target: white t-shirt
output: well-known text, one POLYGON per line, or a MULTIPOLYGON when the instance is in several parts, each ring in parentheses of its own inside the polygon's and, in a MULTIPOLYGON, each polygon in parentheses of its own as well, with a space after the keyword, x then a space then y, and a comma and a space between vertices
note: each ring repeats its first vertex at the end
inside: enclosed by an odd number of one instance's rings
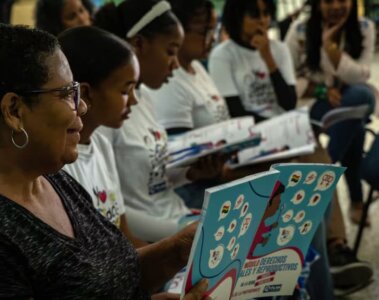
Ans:
POLYGON ((182 68, 176 69, 173 74, 173 78, 170 79, 168 84, 163 85, 159 90, 154 90, 148 89, 153 104, 154 112, 158 122, 166 128, 179 128, 181 127, 193 129, 217 123, 229 119, 228 109, 224 100, 217 89, 214 83, 200 62, 195 61, 191 64, 196 74, 191 74, 182 68))
POLYGON ((178 224, 177 220, 162 220, 162 218, 154 217, 141 210, 136 209, 124 204, 130 201, 123 201, 119 176, 117 170, 115 158, 112 146, 107 138, 111 138, 114 130, 109 128, 103 128, 103 130, 97 130, 91 137, 91 145, 78 145, 79 156, 76 162, 63 168, 80 183, 89 193, 92 197, 95 208, 117 226, 119 227, 120 223, 120 216, 125 213, 127 217, 129 229, 135 236, 145 241, 154 242, 173 234, 178 231, 178 224), (106 139, 106 137, 99 132, 103 131, 108 134, 106 139))
POLYGON ((95 207, 99 212, 118 227, 120 227, 120 216, 125 213, 125 209, 122 196, 112 148, 108 140, 99 133, 95 132, 91 137, 91 143, 88 145, 78 144, 79 157, 74 163, 64 166, 64 170, 68 172, 73 177, 84 187, 91 196, 95 207))
POLYGON ((141 86, 137 92, 138 99, 138 104, 132 107, 132 112, 129 119, 124 124, 121 129, 115 130, 102 127, 100 129, 112 142, 115 155, 116 163, 121 183, 121 189, 126 206, 144 212, 148 215, 164 220, 168 220, 178 222, 180 218, 190 213, 190 210, 185 206, 184 201, 173 191, 173 183, 169 178, 166 172, 166 165, 168 160, 167 141, 167 134, 164 128, 159 125, 154 117, 151 105, 151 101, 145 91, 146 87, 141 86))
MULTIPOLYGON (((239 96, 246 111, 252 112, 262 117, 269 118, 285 112, 278 104, 277 100, 268 69, 259 52, 258 51, 245 48, 237 44, 233 40, 228 40, 217 46, 211 53, 209 61, 209 68, 210 74, 216 85, 223 97, 239 96)), ((296 85, 295 77, 292 59, 287 46, 282 42, 274 40, 270 40, 270 48, 274 59, 285 81, 290 85, 296 85)))

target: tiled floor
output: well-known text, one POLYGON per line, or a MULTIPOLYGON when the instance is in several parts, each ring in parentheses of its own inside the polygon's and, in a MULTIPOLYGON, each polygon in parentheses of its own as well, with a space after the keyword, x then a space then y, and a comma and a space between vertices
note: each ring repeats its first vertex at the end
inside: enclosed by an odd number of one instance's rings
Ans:
MULTIPOLYGON (((360 259, 368 261, 372 263, 375 269, 374 282, 365 289, 349 296, 342 298, 348 300, 375 300, 379 299, 379 250, 379 218, 375 217, 379 214, 379 201, 376 201, 371 205, 370 212, 371 227, 365 229, 361 244, 360 250, 358 255, 360 259)), ((345 183, 341 181, 338 187, 341 204, 345 219, 348 235, 349 244, 352 246, 354 241, 357 230, 357 226, 351 223, 347 216, 349 201, 345 183)), ((379 54, 377 54, 374 61, 373 66, 371 83, 379 87, 379 54)), ((369 125, 377 132, 379 132, 379 119, 373 117, 373 122, 369 125)), ((366 194, 367 192, 367 186, 365 186, 366 194)))

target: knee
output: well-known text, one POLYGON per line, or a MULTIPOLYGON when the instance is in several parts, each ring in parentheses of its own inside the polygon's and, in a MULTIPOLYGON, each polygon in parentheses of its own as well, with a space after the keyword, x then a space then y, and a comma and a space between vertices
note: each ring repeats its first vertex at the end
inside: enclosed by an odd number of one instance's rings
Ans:
POLYGON ((367 104, 369 106, 368 115, 369 115, 374 111, 375 105, 375 94, 371 87, 367 85, 363 84, 354 84, 356 85, 351 85, 347 87, 343 93, 342 101, 343 105, 348 106, 355 106, 367 104))

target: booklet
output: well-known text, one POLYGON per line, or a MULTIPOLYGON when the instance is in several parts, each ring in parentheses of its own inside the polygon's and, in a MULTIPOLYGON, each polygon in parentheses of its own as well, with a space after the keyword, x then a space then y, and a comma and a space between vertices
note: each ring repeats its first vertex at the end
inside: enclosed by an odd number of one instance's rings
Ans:
POLYGON ((307 108, 301 108, 301 109, 288 112, 281 115, 262 122, 254 126, 253 131, 256 135, 261 135, 261 143, 256 147, 250 148, 239 151, 235 159, 229 163, 229 167, 232 169, 269 161, 281 159, 286 159, 294 157, 314 153, 316 142, 311 125, 307 108))
POLYGON ((254 125, 254 117, 242 117, 240 118, 234 118, 226 121, 189 131, 170 140, 168 144, 169 160, 167 168, 182 167, 187 166, 194 163, 201 157, 209 155, 217 152, 228 153, 234 152, 243 149, 258 145, 261 141, 260 134, 253 131, 254 125))
POLYGON ((244 300, 262 297, 292 295, 302 268, 308 248, 330 202, 337 183, 345 168, 333 165, 313 164, 277 164, 269 171, 251 176, 223 185, 206 190, 201 219, 195 236, 186 270, 182 292, 182 297, 191 287, 204 277, 210 281, 206 295, 214 299, 223 299, 244 300))

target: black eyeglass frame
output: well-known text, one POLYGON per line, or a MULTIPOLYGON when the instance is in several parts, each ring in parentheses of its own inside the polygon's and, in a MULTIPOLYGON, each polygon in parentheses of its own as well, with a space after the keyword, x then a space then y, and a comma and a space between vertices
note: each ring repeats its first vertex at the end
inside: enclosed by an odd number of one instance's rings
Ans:
POLYGON ((69 92, 73 91, 74 92, 73 96, 70 95, 74 101, 74 110, 77 111, 78 109, 79 104, 81 100, 80 95, 80 84, 79 82, 73 81, 71 84, 63 87, 58 88, 46 89, 26 90, 17 91, 15 92, 23 96, 33 95, 37 94, 41 94, 59 92, 69 92))

